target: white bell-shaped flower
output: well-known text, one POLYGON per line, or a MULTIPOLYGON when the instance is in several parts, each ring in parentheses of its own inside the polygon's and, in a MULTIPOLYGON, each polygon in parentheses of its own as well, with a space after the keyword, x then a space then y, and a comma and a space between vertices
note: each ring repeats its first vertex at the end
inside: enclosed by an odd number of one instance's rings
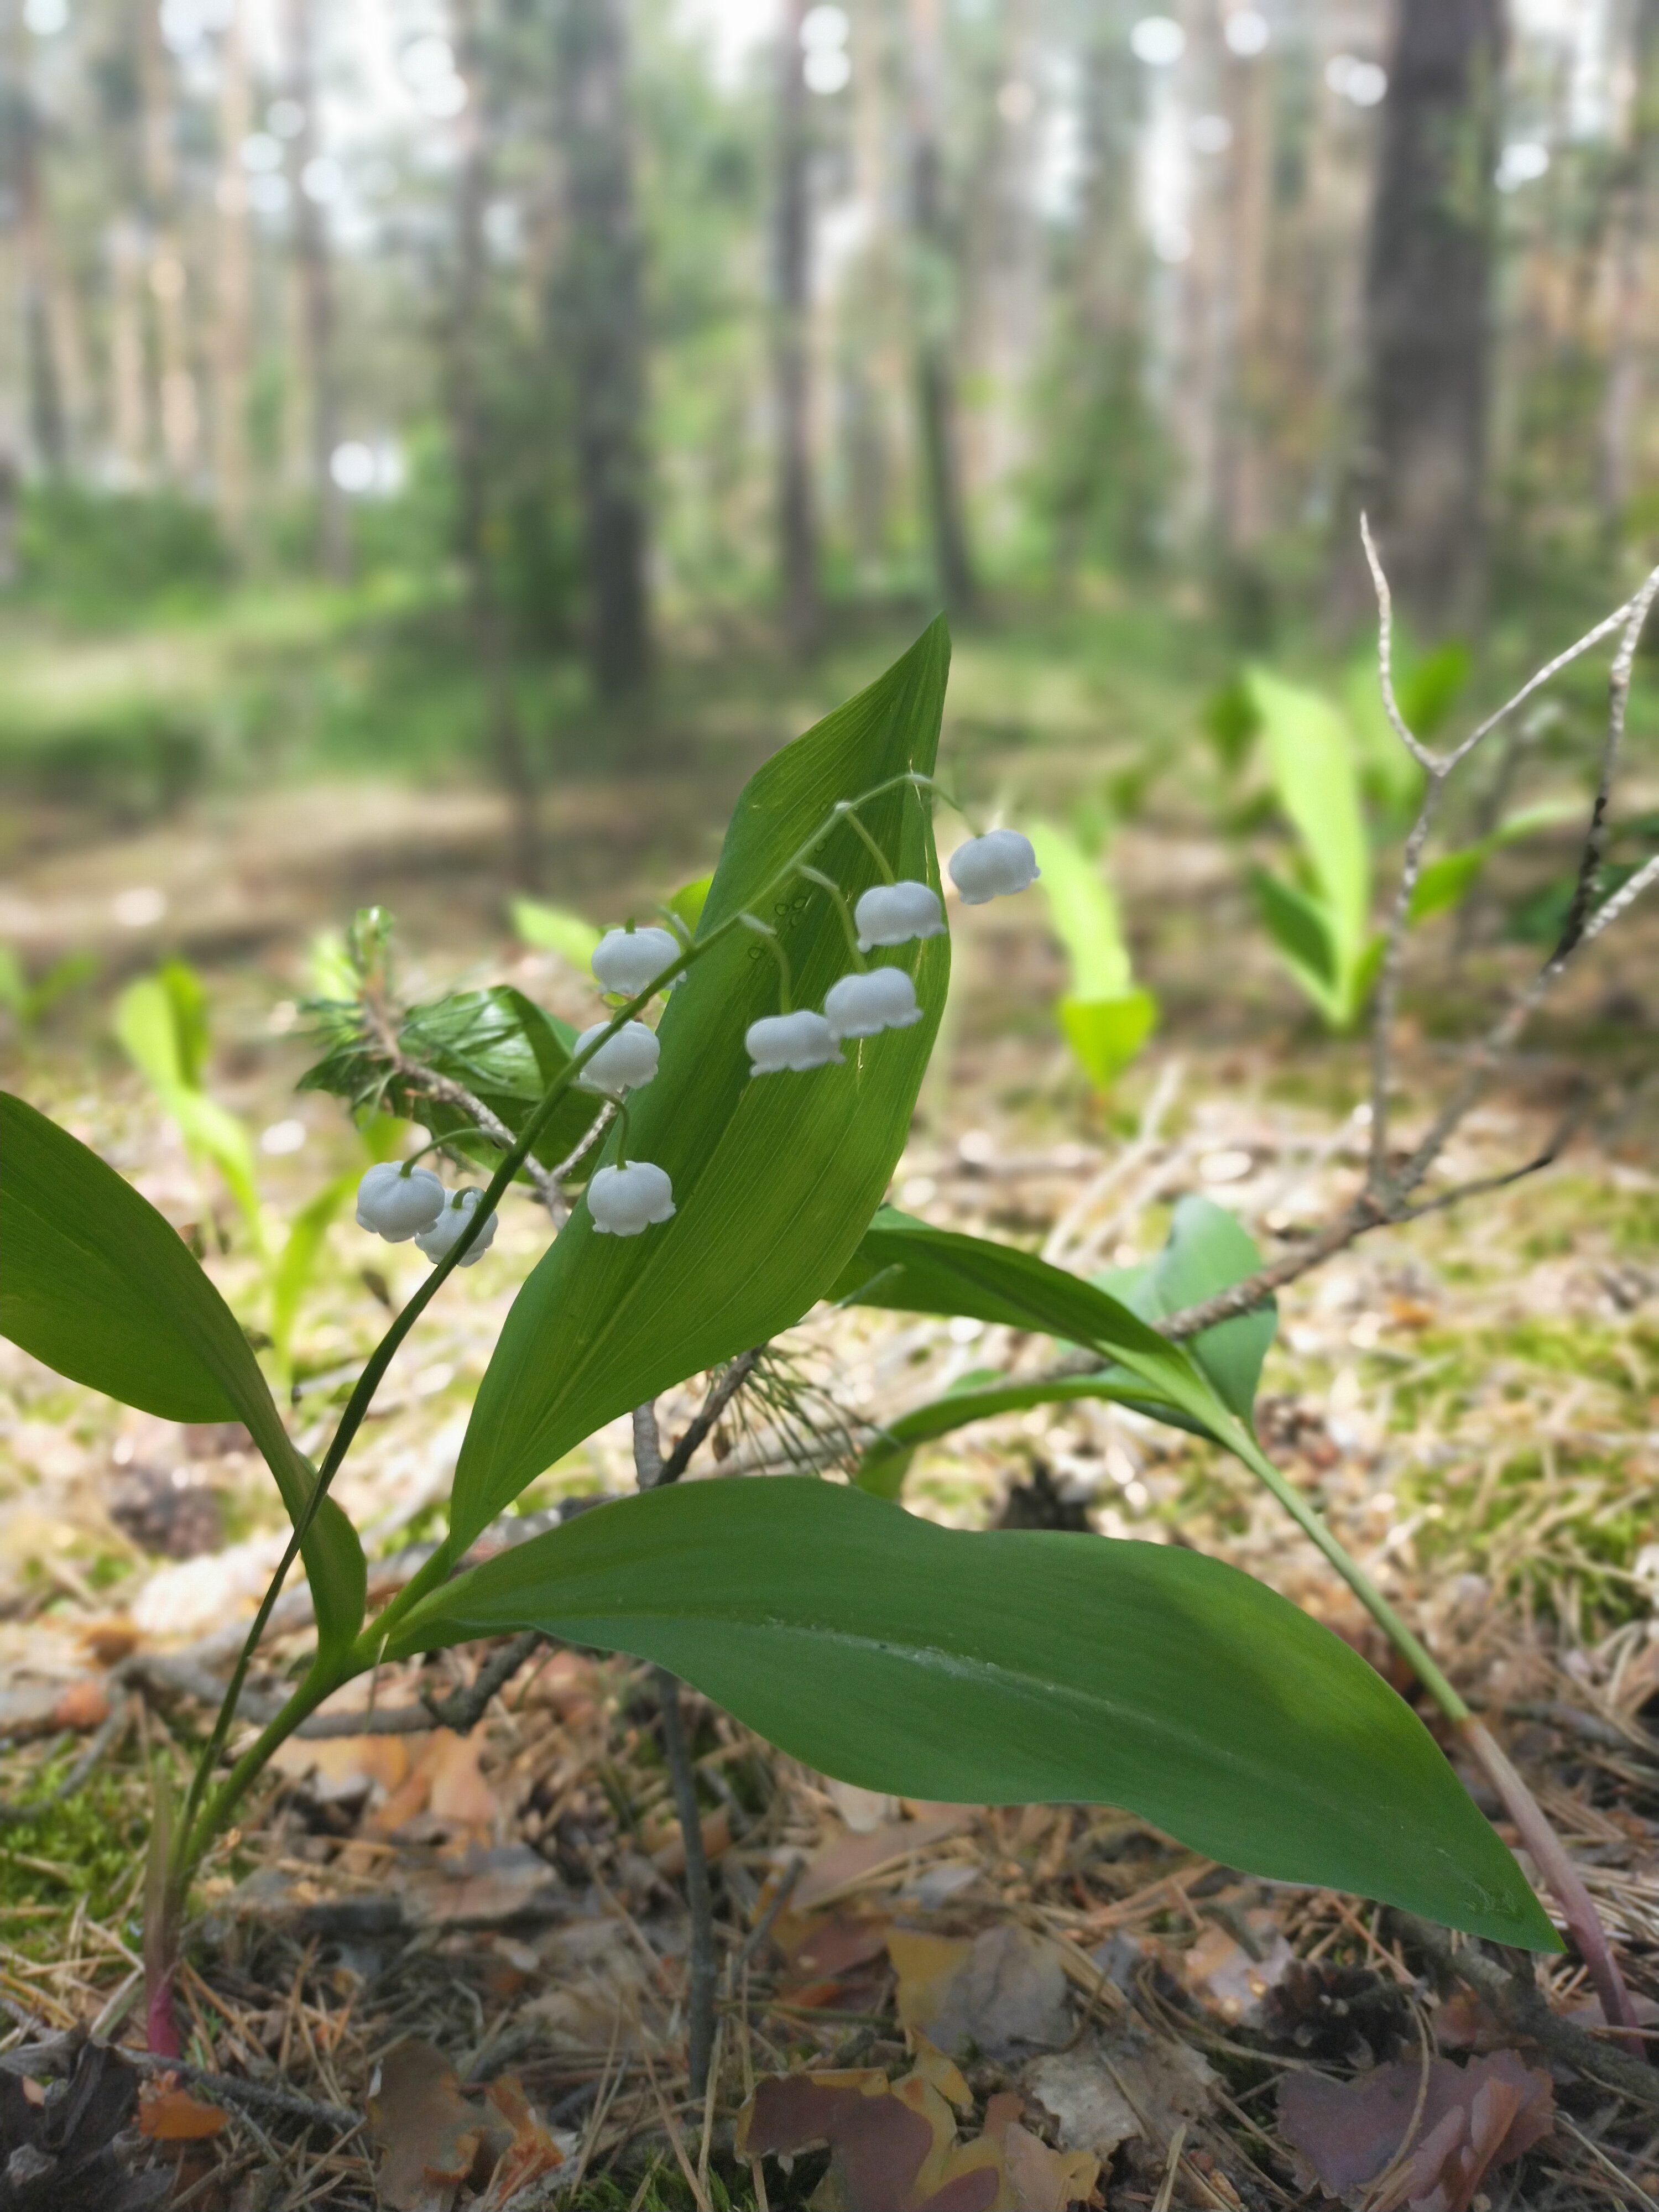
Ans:
POLYGON ((606 932, 592 955, 592 972, 605 990, 630 998, 638 994, 678 956, 683 948, 678 938, 665 927, 648 927, 629 932, 616 927, 606 932))
POLYGON ((1014 830, 1000 828, 966 842, 951 854, 948 871, 965 904, 978 904, 1024 890, 1040 874, 1033 846, 1028 838, 1014 830))
POLYGON ((884 1030, 911 1025, 922 1018, 911 978, 904 969, 883 965, 863 974, 852 974, 842 978, 825 995, 824 1015, 830 1034, 836 1039, 874 1035, 884 1030))
MULTIPOLYGON (((434 1221, 415 1239, 418 1249, 434 1263, 442 1259, 464 1234, 481 1200, 482 1193, 474 1188, 458 1192, 441 1210, 434 1221)), ((459 1265, 468 1267, 476 1262, 493 1242, 498 1224, 498 1216, 492 1211, 459 1265)))
POLYGON ((356 1217, 357 1224, 394 1243, 405 1242, 434 1222, 444 1206, 446 1193, 440 1177, 427 1168, 415 1167, 405 1172, 397 1162, 386 1162, 368 1169, 358 1187, 356 1217))
POLYGON ((943 933, 945 927, 938 895, 927 884, 908 879, 871 887, 860 896, 854 909, 860 950, 866 952, 878 946, 890 947, 943 933))
POLYGON ((826 1018, 808 1010, 757 1019, 746 1030, 744 1042, 751 1059, 750 1076, 785 1071, 803 1072, 843 1060, 826 1018))
POLYGON ((595 1230, 600 1233, 629 1236, 637 1235, 648 1226, 668 1220, 675 1212, 671 1179, 665 1171, 653 1164, 637 1161, 597 1169, 588 1183, 586 1196, 595 1230))
MULTIPOLYGON (((660 1048, 657 1035, 643 1023, 629 1021, 595 1052, 576 1079, 575 1088, 609 1096, 649 1084, 658 1071, 660 1048)), ((575 1041, 578 1052, 603 1035, 607 1024, 600 1022, 586 1029, 575 1041)))

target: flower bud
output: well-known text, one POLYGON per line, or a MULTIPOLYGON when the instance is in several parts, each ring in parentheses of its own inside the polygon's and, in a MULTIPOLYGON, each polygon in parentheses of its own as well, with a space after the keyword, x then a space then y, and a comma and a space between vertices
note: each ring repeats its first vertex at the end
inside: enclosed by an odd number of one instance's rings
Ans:
POLYGON ((751 1059, 750 1076, 787 1071, 803 1072, 843 1060, 825 1017, 808 1010, 758 1019, 746 1029, 744 1042, 751 1059))
POLYGON ((893 946, 942 933, 945 927, 938 896, 928 884, 912 879, 874 886, 861 894, 854 908, 860 950, 866 952, 877 946, 893 946))
POLYGON ((592 955, 592 972, 604 989, 629 998, 637 995, 682 952, 680 939, 666 928, 649 927, 629 932, 617 927, 606 932, 592 955))
POLYGON ((1034 849, 1029 839, 1016 830, 1002 828, 969 840, 955 850, 949 862, 949 872, 965 904, 986 903, 994 897, 1018 893, 1027 888, 1040 874, 1034 849))
MULTIPOLYGON (((574 1080, 576 1089, 611 1096, 628 1089, 636 1089, 650 1082, 659 1070, 659 1044, 656 1034, 644 1024, 630 1020, 597 1050, 574 1080)), ((589 1027, 578 1037, 574 1049, 579 1051, 603 1035, 607 1024, 601 1023, 589 1027)))
POLYGON ((671 1179, 665 1171, 653 1164, 638 1161, 599 1168, 587 1185, 587 1200, 596 1232, 626 1236, 638 1235, 648 1225, 665 1221, 675 1213, 671 1179))
POLYGON ((394 1243, 405 1242, 436 1220, 447 1197, 441 1180, 429 1170, 416 1166, 406 1172, 394 1161, 372 1166, 362 1177, 358 1188, 356 1217, 357 1224, 394 1243))
MULTIPOLYGON (((456 1193, 429 1227, 415 1238, 418 1249, 434 1264, 444 1257, 465 1233, 481 1199, 483 1194, 474 1188, 456 1193)), ((493 1242, 498 1224, 498 1216, 493 1211, 459 1264, 468 1267, 476 1262, 493 1242)))
POLYGON ((864 974, 852 974, 842 978, 826 994, 824 1013, 830 1033, 838 1041, 844 1037, 872 1036, 887 1029, 909 1026, 922 1018, 910 976, 904 969, 884 965, 864 974))

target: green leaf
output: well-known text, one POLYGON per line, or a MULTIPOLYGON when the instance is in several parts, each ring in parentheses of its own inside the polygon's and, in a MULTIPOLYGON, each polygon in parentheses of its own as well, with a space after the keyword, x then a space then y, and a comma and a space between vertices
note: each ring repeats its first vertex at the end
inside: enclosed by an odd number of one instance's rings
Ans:
POLYGON ((1447 639, 1412 661, 1396 689, 1396 699, 1407 725, 1420 740, 1427 741, 1437 732, 1451 714, 1468 681, 1474 662, 1469 647, 1461 640, 1447 639))
MULTIPOLYGON (((1146 1320, 1157 1322, 1201 1303, 1255 1274, 1261 1265, 1261 1252, 1233 1214, 1201 1194, 1188 1194, 1176 1202, 1167 1241, 1146 1273, 1144 1300, 1125 1297, 1146 1320)), ((1226 1407, 1243 1421, 1250 1421, 1263 1364, 1277 1328, 1276 1300, 1206 1329, 1188 1341, 1188 1348, 1226 1407)))
POLYGON ((1065 996, 1056 1008, 1060 1025, 1078 1060, 1098 1091, 1106 1091, 1135 1058, 1156 1026, 1158 1001, 1150 989, 1136 988, 1119 997, 1102 1000, 1065 996))
POLYGON ((689 882, 672 893, 665 902, 669 909, 684 926, 688 931, 696 932, 714 877, 710 873, 689 882))
MULTIPOLYGON (((1146 1380, 1119 1364, 1097 1375, 1018 1383, 981 1375, 963 1378, 941 1396, 887 1425, 860 1462, 854 1479, 860 1487, 878 1497, 897 1497, 915 1448, 960 1427, 1012 1411, 1090 1398, 1127 1404, 1157 1419, 1208 1437, 1218 1434, 1213 1419, 1200 1419, 1193 1410, 1148 1395, 1146 1380)), ((1167 1244, 1153 1261, 1096 1277, 1094 1285, 1145 1321, 1156 1322, 1253 1275, 1261 1262, 1255 1243, 1232 1216, 1205 1197, 1190 1194, 1177 1202, 1167 1244)), ((1276 1305, 1267 1306, 1213 1326, 1188 1341, 1187 1349, 1225 1409, 1249 1424, 1263 1362, 1276 1328, 1276 1305)), ((902 1302, 907 1285, 915 1296, 915 1274, 890 1267, 891 1242, 884 1242, 868 1254, 879 1303, 902 1302)), ((946 1282, 943 1310, 955 1312, 961 1292, 946 1282)), ((1027 1301, 1029 1275, 1024 1271, 1010 1291, 1027 1301)), ((987 1243, 986 1265, 993 1268, 1001 1247, 987 1243)))
POLYGON ((809 1766, 878 1790, 969 1802, 1084 1802, 1121 1805, 1219 1862, 1267 1876, 1374 1896, 1441 1923, 1512 1943, 1556 1948, 1554 1934, 1512 1859, 1407 1705, 1340 1639, 1243 1572, 1184 1548, 1057 1534, 946 1531, 847 1488, 805 1478, 684 1484, 599 1508, 462 1575, 416 1605, 397 1629, 388 1656, 524 1626, 664 1664, 809 1766))
MULTIPOLYGON (((130 1405, 182 1423, 241 1419, 272 1471, 291 1519, 297 1519, 314 1483, 314 1472, 289 1440, 244 1333, 198 1263, 166 1219, 98 1156, 20 1099, 0 1091, 0 1332, 58 1372, 130 1405)), ((304 1557, 317 1608, 319 1650, 331 1652, 349 1647, 362 1620, 367 1575, 361 1545, 343 1513, 328 1498, 307 1539, 304 1557)))
MULTIPOLYGON (((398 1036, 404 1054, 467 1088, 516 1133, 527 1120, 546 1090, 567 1066, 576 1032, 509 985, 461 993, 408 1010, 398 1036)), ((364 1027, 356 1006, 338 1009, 336 1044, 301 1080, 300 1090, 319 1089, 346 1100, 358 1115, 386 1109, 450 1141, 458 1152, 491 1169, 501 1156, 491 1139, 480 1134, 465 1108, 431 1097, 393 1066, 364 1027)), ((536 1142, 536 1156, 549 1167, 565 1160, 594 1120, 600 1103, 589 1093, 569 1092, 536 1142)))
POLYGON ((939 1229, 884 1206, 872 1224, 832 1293, 840 1301, 980 1319, 1052 1334, 1064 1341, 1086 1346, 1116 1361, 1119 1371, 1107 1376, 1116 1390, 1132 1377, 1133 1402, 1181 1409, 1202 1433, 1229 1443, 1237 1431, 1236 1419, 1188 1350, 1162 1337, 1123 1300, 1030 1254, 977 1237, 939 1229))
POLYGON ((264 1234, 257 1188, 252 1139, 245 1124, 199 1087, 207 1047, 205 1000, 198 978, 180 963, 168 963, 156 975, 140 979, 127 987, 118 1000, 114 1021, 116 1036, 150 1086, 161 1109, 176 1122, 191 1152, 214 1163, 239 1207, 257 1250, 264 1251, 264 1234))
POLYGON ((520 896, 511 902, 513 927, 522 941, 538 949, 552 951, 584 975, 588 974, 592 955, 603 933, 598 927, 574 912, 520 896))
POLYGON ((1261 717, 1266 750, 1280 804, 1296 829, 1324 899, 1338 971, 1358 957, 1365 939, 1370 901, 1370 866, 1352 744, 1346 725, 1336 708, 1319 694, 1289 684, 1259 668, 1251 672, 1251 689, 1261 717))
POLYGON ((1407 909, 1409 923, 1414 925, 1460 904, 1478 879, 1490 855, 1491 846, 1485 841, 1474 846, 1438 855, 1423 865, 1414 884, 1407 909))
POLYGON ((1327 910, 1322 903, 1261 866, 1252 866, 1249 878, 1265 924, 1296 980, 1328 1018, 1337 1003, 1340 988, 1340 957, 1327 910))
POLYGON ((294 1215, 285 1243, 270 1271, 270 1328, 276 1361, 284 1376, 291 1372, 290 1347, 298 1309, 313 1277, 332 1220, 356 1187, 357 1176, 349 1175, 335 1179, 294 1215))
MULTIPOLYGON (((538 1474, 611 1418, 799 1321, 847 1262, 900 1154, 947 989, 949 939, 939 936, 890 957, 913 974, 923 1020, 848 1046, 845 1065, 751 1080, 743 1036, 750 1023, 778 1009, 778 973, 764 942, 737 928, 699 962, 670 999, 660 1024, 660 1073, 630 1100, 629 1157, 660 1164, 672 1177, 677 1214, 635 1239, 596 1235, 586 1205, 578 1208, 518 1296, 481 1389, 459 1464, 452 1506, 452 1545, 463 1547, 538 1474)), ((700 939, 761 898, 788 955, 796 1005, 813 1007, 850 963, 840 920, 826 891, 804 882, 767 894, 768 881, 840 801, 934 762, 948 663, 948 634, 940 620, 879 680, 765 763, 740 796, 699 927, 700 939)), ((929 809, 913 788, 896 787, 862 810, 862 819, 901 875, 939 884, 929 809)), ((828 830, 812 860, 854 897, 879 878, 875 862, 849 823, 828 830)))
POLYGON ((1117 902, 1100 869, 1070 833, 1051 823, 1039 820, 1025 825, 1040 863, 1040 885, 1046 896, 1052 928, 1066 951, 1070 965, 1072 996, 1080 1000, 1110 1000, 1121 999, 1132 990, 1133 981, 1130 953, 1124 939, 1117 902))

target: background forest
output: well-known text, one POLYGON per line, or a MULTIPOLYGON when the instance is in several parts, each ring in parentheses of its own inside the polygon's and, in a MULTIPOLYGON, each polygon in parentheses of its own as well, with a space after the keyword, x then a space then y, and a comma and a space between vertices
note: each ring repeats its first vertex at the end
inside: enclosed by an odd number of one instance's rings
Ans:
MULTIPOLYGON (((582 1208, 580 1129, 548 1133, 454 1275, 352 1210, 364 1170, 418 1151, 453 1178, 490 1174, 596 1013, 601 929, 697 919, 726 822, 763 763, 866 685, 945 682, 937 830, 951 980, 913 1116, 895 1111, 887 1235, 996 1242, 1021 1297, 878 1296, 886 1269, 532 1470, 470 1559, 690 1471, 678 1500, 766 1499, 723 1476, 826 1474, 908 1509, 916 1551, 988 1527, 1139 1539, 1242 1568, 1338 1634, 1407 1697, 1568 1937, 1560 1955, 1481 1949, 1387 1905, 1211 1862, 1129 1807, 945 1805, 827 1779, 659 1667, 522 1634, 368 1662, 289 1739, 169 1891, 144 1874, 167 1790, 214 1765, 213 1714, 287 1537, 277 1493, 240 1420, 161 1418, 67 1380, 0 1297, 0 2212, 56 2212, 67 2160, 99 2208, 532 2205, 796 2212, 823 2174, 817 2109, 766 2106, 803 2065, 866 2068, 866 2123, 928 2112, 933 2162, 861 2198, 854 2127, 817 2202, 926 2212, 926 2175, 994 2174, 981 2211, 1346 2201, 1438 2212, 1659 2202, 1659 0, 0 0, 0 1076, 9 1127, 91 1173, 112 1248, 147 1199, 198 1260, 274 1434, 312 1459, 356 1436, 331 1497, 361 1532, 376 1607, 419 1583, 506 1317, 582 1208), (1228 1431, 1104 1388, 1102 1297, 1128 1299, 1164 1345, 1226 1341, 1228 1431), (1042 875, 975 904, 949 864, 994 827, 1029 833, 1042 875), (143 2025, 163 1923, 180 1936, 172 2081, 143 2025), (1384 710, 1365 516, 1393 594, 1392 670, 1409 744, 1384 710), (1442 2161, 1338 2099, 1385 2081, 1442 2161), (352 1378, 437 1281, 366 1415, 352 1378)), ((316 1639, 297 1576, 223 1716, 258 1720, 316 1639)), ((772 1266, 759 1192, 729 1245, 772 1266)), ((792 913, 837 889, 793 859, 792 913)))

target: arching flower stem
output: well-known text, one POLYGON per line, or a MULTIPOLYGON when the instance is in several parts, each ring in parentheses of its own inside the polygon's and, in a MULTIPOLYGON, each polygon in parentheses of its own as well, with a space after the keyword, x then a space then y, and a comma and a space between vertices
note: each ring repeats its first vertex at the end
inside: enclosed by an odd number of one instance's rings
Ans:
POLYGON ((844 801, 838 803, 837 812, 854 830, 874 859, 884 882, 890 884, 896 880, 894 870, 878 842, 862 822, 858 813, 856 802, 844 801))
POLYGON ((859 973, 867 969, 867 961, 859 944, 858 930, 849 905, 839 885, 828 875, 813 866, 803 864, 797 871, 799 876, 823 889, 829 894, 840 917, 848 942, 849 956, 859 973))
POLYGON ((757 916, 745 911, 737 915, 738 921, 758 935, 770 950, 778 967, 780 984, 780 1012, 786 1015, 793 1011, 791 969, 787 952, 775 929, 757 916))

